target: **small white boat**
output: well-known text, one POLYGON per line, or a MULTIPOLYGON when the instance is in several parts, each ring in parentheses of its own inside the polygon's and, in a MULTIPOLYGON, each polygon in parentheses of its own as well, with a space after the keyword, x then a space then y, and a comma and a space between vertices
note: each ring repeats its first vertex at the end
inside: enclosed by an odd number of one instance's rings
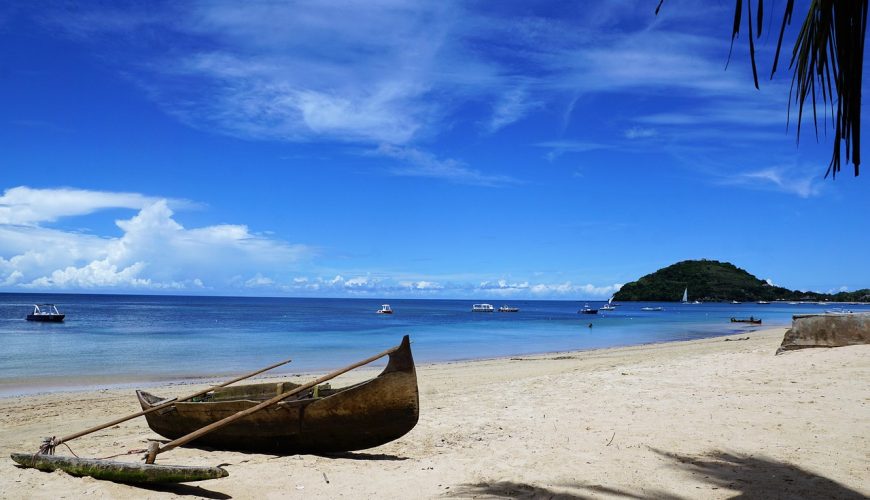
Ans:
POLYGON ((685 287, 681 302, 684 303, 688 303, 688 295, 687 293, 688 289, 686 288, 685 287))
POLYGON ((472 308, 472 312, 494 312, 494 307, 490 304, 473 304, 472 308))
POLYGON ((616 306, 612 304, 613 297, 611 297, 606 304, 601 307, 600 310, 605 311, 612 311, 616 309, 616 306))
POLYGON ((390 305, 388 304, 383 304, 379 310, 378 309, 377 314, 393 314, 393 310, 392 310, 390 305))
POLYGON ((732 299, 731 304, 742 304, 742 302, 734 300, 733 301, 732 299))
POLYGON ((519 312, 519 308, 514 306, 503 305, 497 310, 500 312, 519 312))
POLYGON ((643 311, 662 311, 664 310, 663 307, 659 306, 651 307, 652 306, 648 306, 640 308, 643 311))
POLYGON ((62 322, 66 315, 59 312, 55 304, 35 304, 32 313, 26 316, 26 321, 49 322, 62 322))
POLYGON ((755 302, 760 305, 768 305, 771 303, 768 301, 764 301, 763 300, 755 302))

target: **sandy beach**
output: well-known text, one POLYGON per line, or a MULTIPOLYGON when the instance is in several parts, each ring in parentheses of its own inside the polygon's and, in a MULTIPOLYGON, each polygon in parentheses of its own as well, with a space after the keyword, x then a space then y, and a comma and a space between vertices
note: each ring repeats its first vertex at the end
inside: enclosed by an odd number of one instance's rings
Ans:
MULTIPOLYGON (((14 467, 9 452, 36 450, 43 436, 68 434, 139 409, 131 389, 60 393, 0 399, 0 498, 181 498, 469 498, 862 498, 870 494, 870 346, 804 350, 773 356, 785 329, 773 329, 737 336, 582 352, 418 366, 421 411, 418 426, 403 438, 375 449, 335 456, 277 456, 179 448, 158 458, 163 463, 226 466, 229 478, 184 485, 145 488, 14 467)), ((149 438, 158 439, 141 418, 70 442, 78 456, 103 457, 145 447, 149 438)), ((152 390, 161 395, 190 393, 193 386, 175 384, 152 390)), ((363 379, 374 373, 365 370, 346 379, 363 379)), ((133 461, 137 455, 118 458, 133 461)))

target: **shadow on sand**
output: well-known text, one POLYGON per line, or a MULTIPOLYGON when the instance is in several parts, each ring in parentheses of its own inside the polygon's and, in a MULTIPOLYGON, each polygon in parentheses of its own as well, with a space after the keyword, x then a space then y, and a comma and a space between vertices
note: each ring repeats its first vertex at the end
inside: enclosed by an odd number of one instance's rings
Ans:
MULTIPOLYGON (((714 451, 698 457, 680 455, 649 448, 655 453, 673 461, 672 466, 696 476, 695 480, 709 484, 709 489, 703 488, 689 498, 698 498, 711 495, 711 490, 721 489, 719 496, 747 500, 793 498, 822 498, 852 500, 867 499, 864 495, 832 480, 788 463, 760 457, 738 455, 719 451, 714 451)), ((602 496, 641 500, 661 499, 672 500, 685 498, 672 493, 647 489, 637 492, 627 491, 595 484, 571 483, 545 487, 509 481, 498 481, 461 485, 445 495, 453 497, 515 498, 531 499, 546 498, 558 500, 571 500, 597 498, 602 496)))
POLYGON ((144 490, 169 493, 179 496, 191 496, 201 498, 216 499, 223 500, 233 498, 230 495, 220 492, 207 489, 201 487, 184 484, 164 484, 158 485, 136 484, 129 485, 144 490))
POLYGON ((375 454, 360 452, 341 452, 337 453, 319 454, 318 456, 329 459, 342 459, 368 461, 403 461, 408 460, 408 458, 387 454, 375 454))

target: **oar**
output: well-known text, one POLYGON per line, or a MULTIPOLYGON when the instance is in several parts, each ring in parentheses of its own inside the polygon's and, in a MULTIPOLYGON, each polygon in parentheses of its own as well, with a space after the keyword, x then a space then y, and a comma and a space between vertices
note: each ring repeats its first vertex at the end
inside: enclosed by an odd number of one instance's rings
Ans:
POLYGON ((393 353, 403 347, 399 345, 361 361, 332 372, 317 379, 276 396, 253 407, 243 410, 167 443, 162 448, 156 440, 150 443, 146 460, 146 464, 153 464, 157 454, 166 452, 190 442, 202 436, 227 425, 237 420, 281 401, 293 395, 329 380, 356 368, 370 363, 382 357, 393 353))
POLYGON ((155 411, 170 406, 173 402, 188 400, 205 394, 216 389, 230 385, 234 383, 273 369, 291 362, 291 358, 239 377, 215 386, 197 392, 181 398, 171 398, 158 405, 142 411, 119 418, 110 422, 93 427, 61 438, 58 440, 52 438, 48 444, 52 449, 57 446, 63 443, 71 440, 106 428, 155 411))

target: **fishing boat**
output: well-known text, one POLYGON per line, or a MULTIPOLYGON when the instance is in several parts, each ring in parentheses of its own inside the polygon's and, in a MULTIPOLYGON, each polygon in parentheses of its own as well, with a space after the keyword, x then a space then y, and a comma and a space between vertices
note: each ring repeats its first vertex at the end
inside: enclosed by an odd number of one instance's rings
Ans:
POLYGON ((382 304, 381 309, 377 310, 377 314, 393 314, 393 310, 392 310, 390 305, 388 304, 382 304))
POLYGON ((500 312, 519 312, 519 308, 514 306, 503 305, 497 310, 500 312))
POLYGON ((577 311, 581 314, 589 314, 591 315, 598 314, 598 309, 596 309, 590 308, 588 304, 584 304, 584 307, 577 311))
POLYGON ((26 316, 26 321, 49 322, 63 322, 65 315, 59 312, 55 304, 34 304, 32 313, 26 316))
MULTIPOLYGON (((409 337, 405 336, 400 345, 390 351, 388 364, 378 376, 363 382, 340 388, 333 388, 328 384, 312 385, 307 389, 268 405, 263 404, 276 397, 303 387, 289 382, 264 383, 218 388, 190 400, 172 402, 163 409, 145 414, 151 430, 169 439, 180 438, 221 420, 258 407, 263 407, 195 439, 193 445, 228 450, 255 451, 285 454, 346 452, 379 446, 399 438, 415 427, 419 414, 419 399, 415 367, 411 353, 409 337)), ((144 391, 136 391, 137 396, 143 411, 170 401, 144 391)))
POLYGON ((612 304, 613 297, 611 297, 606 304, 601 307, 600 310, 605 311, 612 311, 616 309, 616 308, 617 307, 612 304))
POLYGON ((494 311, 494 307, 490 304, 473 304, 472 308, 472 312, 492 312, 494 311))
POLYGON ((663 307, 659 306, 648 306, 640 308, 643 311, 662 311, 664 310, 663 307))
POLYGON ((750 317, 748 318, 737 318, 733 317, 730 319, 732 323, 740 323, 761 324, 762 322, 763 321, 759 318, 750 317))

